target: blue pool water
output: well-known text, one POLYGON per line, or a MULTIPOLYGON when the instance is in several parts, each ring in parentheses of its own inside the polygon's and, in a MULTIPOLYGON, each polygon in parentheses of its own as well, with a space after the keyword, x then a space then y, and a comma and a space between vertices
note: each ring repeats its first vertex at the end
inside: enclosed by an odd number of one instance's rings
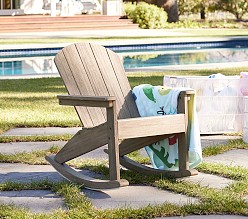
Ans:
MULTIPOLYGON (((123 61, 126 70, 132 70, 140 68, 162 67, 171 66, 193 65, 217 63, 244 62, 248 62, 248 40, 242 40, 219 41, 211 42, 199 42, 169 43, 157 44, 135 45, 113 46, 105 46, 118 53, 123 61)), ((62 48, 46 48, 44 49, 27 49, 5 50, 0 50, 0 76, 20 75, 39 74, 54 74, 58 72, 54 64, 53 59, 56 54, 62 48)))

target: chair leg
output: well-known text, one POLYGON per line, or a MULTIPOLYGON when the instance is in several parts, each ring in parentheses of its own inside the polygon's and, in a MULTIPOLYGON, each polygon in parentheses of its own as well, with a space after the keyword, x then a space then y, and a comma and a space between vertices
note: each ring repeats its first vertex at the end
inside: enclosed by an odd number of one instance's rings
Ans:
POLYGON ((178 151, 179 167, 179 171, 181 172, 185 172, 183 171, 189 170, 188 152, 188 148, 186 139, 186 135, 185 133, 182 133, 178 134, 178 151))
POLYGON ((108 140, 108 144, 109 164, 109 168, 110 180, 120 180, 120 174, 119 147, 118 135, 117 124, 117 118, 115 102, 113 103, 113 107, 107 108, 107 120, 108 140))

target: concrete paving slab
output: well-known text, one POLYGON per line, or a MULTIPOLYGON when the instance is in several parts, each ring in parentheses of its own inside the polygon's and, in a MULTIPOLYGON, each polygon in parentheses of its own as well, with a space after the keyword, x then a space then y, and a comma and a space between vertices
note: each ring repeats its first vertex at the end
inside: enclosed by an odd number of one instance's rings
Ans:
POLYGON ((30 210, 31 212, 36 213, 48 213, 60 208, 61 209, 66 210, 65 202, 64 202, 63 198, 50 191, 46 190, 23 190, 21 191, 1 191, 0 194, 0 204, 13 204, 17 206, 26 208, 30 210))
POLYGON ((82 192, 92 201, 93 205, 100 209, 128 208, 127 207, 137 208, 144 207, 148 205, 156 205, 165 203, 165 202, 177 204, 181 205, 190 203, 194 203, 198 201, 196 198, 188 197, 184 195, 173 193, 169 191, 161 190, 157 188, 149 186, 139 185, 130 185, 130 186, 118 188, 119 189, 111 189, 107 190, 96 191, 85 189, 84 188, 82 192))
POLYGON ((81 156, 75 159, 99 159, 97 160, 102 159, 106 159, 104 160, 108 159, 108 154, 104 152, 105 151, 103 150, 108 148, 107 145, 103 146, 88 153, 81 156))
POLYGON ((204 158, 204 161, 214 163, 218 163, 226 165, 237 166, 241 166, 247 168, 248 168, 248 150, 242 149, 239 149, 235 150, 231 150, 226 152, 222 154, 219 154, 215 156, 211 156, 204 158))
POLYGON ((57 146, 62 147, 67 142, 63 141, 52 141, 50 142, 20 142, 4 143, 0 143, 0 153, 5 154, 14 154, 24 152, 30 152, 40 150, 46 150, 52 147, 53 146, 57 146))
POLYGON ((194 176, 187 177, 180 179, 177 180, 182 181, 183 181, 191 183, 198 184, 203 187, 207 187, 219 189, 222 189, 231 184, 234 182, 233 180, 229 179, 223 177, 210 174, 200 173, 199 171, 198 175, 194 176))
POLYGON ((74 135, 77 131, 83 129, 80 127, 65 128, 55 127, 47 127, 43 128, 15 128, 10 130, 0 135, 3 136, 20 136, 25 135, 23 136, 41 135, 59 135, 68 134, 72 134, 74 135))
POLYGON ((0 183, 9 182, 9 181, 14 182, 32 182, 36 181, 47 180, 45 179, 52 181, 57 182, 65 180, 52 166, 48 165, 32 165, 17 163, 11 164, 13 163, 0 163, 0 183))
POLYGON ((209 146, 223 145, 227 144, 229 140, 234 140, 243 138, 240 136, 235 136, 219 135, 202 135, 201 138, 201 144, 203 148, 209 146))
MULTIPOLYGON (((63 147, 66 143, 66 141, 54 141, 50 142, 22 142, 4 143, 0 143, 0 153, 3 154, 14 154, 24 152, 30 152, 40 150, 45 150, 55 145, 56 146, 63 147)), ((108 155, 104 152, 104 149, 107 149, 107 145, 103 146, 90 152, 75 159, 108 159, 108 155)))
MULTIPOLYGON (((0 183, 9 182, 9 181, 14 182, 23 182, 27 183, 32 182, 38 182, 43 180, 47 180, 55 182, 67 181, 67 179, 66 179, 59 174, 51 165, 32 165, 17 163, 12 164, 10 163, 0 163, 0 183)), ((101 175, 93 172, 89 170, 79 170, 79 172, 81 172, 86 175, 90 177, 96 178, 100 178, 103 176, 101 175)))

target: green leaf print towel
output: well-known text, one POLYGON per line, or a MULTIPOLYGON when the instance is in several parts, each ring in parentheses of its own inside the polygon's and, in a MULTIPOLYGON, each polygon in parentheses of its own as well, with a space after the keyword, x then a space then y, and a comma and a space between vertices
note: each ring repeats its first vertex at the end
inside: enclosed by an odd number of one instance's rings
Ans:
MULTIPOLYGON (((178 96, 180 92, 186 90, 185 88, 171 88, 164 86, 154 86, 147 84, 143 84, 133 88, 133 95, 139 112, 141 117, 152 116, 160 116, 177 113, 177 102, 178 96)), ((146 147, 145 148, 148 155, 154 168, 158 169, 171 170, 178 170, 178 144, 177 135, 171 135, 170 137, 161 141, 155 143, 146 147)), ((202 152, 201 147, 199 126, 197 117, 195 104, 194 95, 190 99, 189 104, 188 139, 189 156, 190 168, 193 168, 200 164, 202 160, 202 152)))

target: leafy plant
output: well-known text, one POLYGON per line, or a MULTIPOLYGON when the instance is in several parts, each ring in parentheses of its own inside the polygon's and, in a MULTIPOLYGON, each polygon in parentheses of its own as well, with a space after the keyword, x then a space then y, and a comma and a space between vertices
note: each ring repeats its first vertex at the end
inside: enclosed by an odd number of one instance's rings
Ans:
POLYGON ((167 25, 167 20, 168 16, 167 15, 163 8, 160 8, 154 5, 153 5, 143 2, 137 4, 133 4, 129 3, 125 4, 125 11, 128 18, 132 19, 134 23, 140 24, 139 25, 139 27, 145 29, 156 29, 165 28, 167 25))

